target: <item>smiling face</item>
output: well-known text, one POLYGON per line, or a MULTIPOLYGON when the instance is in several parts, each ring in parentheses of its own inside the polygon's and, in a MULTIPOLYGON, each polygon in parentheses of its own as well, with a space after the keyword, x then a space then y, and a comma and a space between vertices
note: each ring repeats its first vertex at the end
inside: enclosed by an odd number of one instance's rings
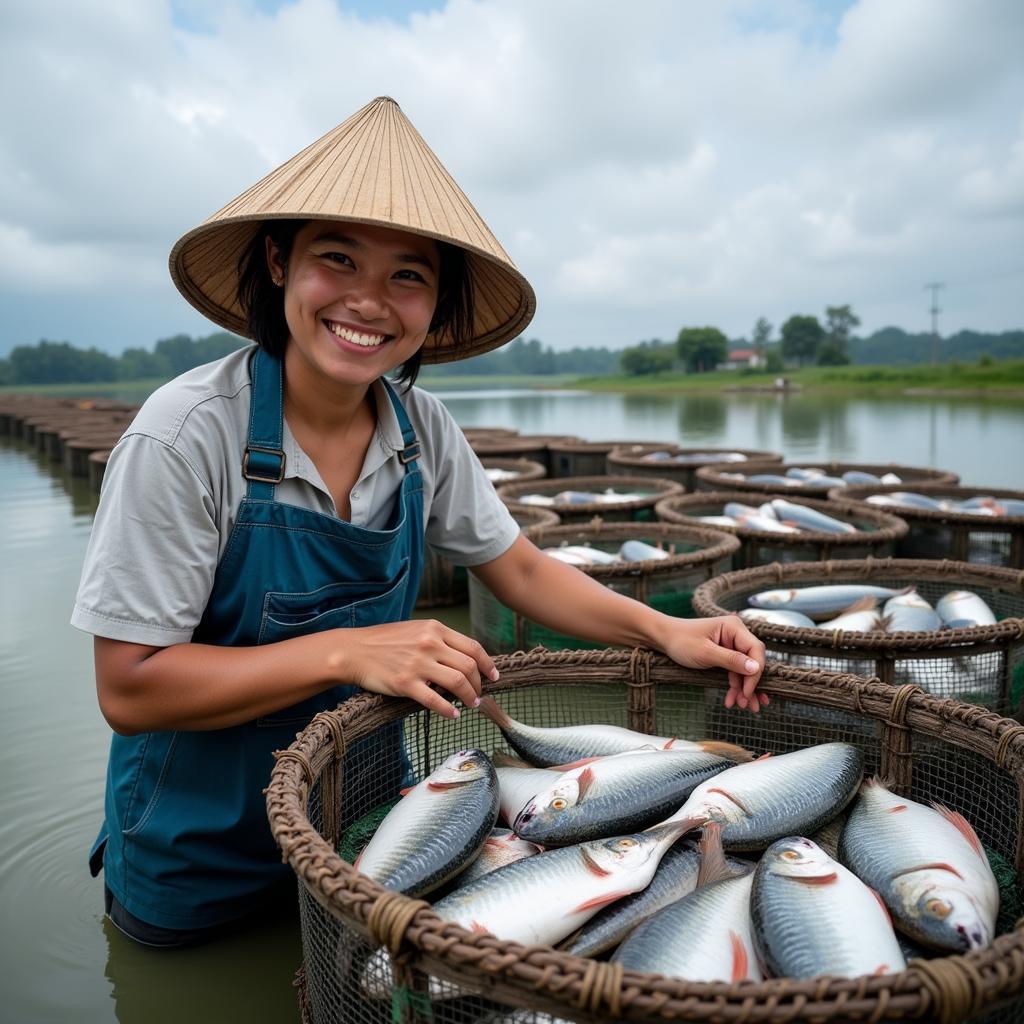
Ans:
POLYGON ((383 374, 404 363, 424 344, 438 300, 440 256, 435 241, 391 228, 330 221, 311 221, 299 230, 286 260, 268 238, 267 261, 272 279, 283 282, 285 319, 290 333, 284 361, 291 377, 315 377, 323 383, 364 387, 383 374))

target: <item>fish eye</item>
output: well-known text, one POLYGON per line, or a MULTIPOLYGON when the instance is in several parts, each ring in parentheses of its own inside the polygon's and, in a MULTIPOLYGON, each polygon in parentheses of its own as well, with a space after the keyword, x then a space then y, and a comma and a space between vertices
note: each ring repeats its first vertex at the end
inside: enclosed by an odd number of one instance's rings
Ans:
POLYGON ((461 772, 473 769, 477 766, 475 760, 467 760, 460 764, 457 770, 461 772))
POLYGON ((559 811, 566 808, 568 802, 565 798, 559 797, 552 800, 549 806, 553 809, 559 811))
POLYGON ((925 906, 927 913, 941 920, 947 918, 951 912, 952 908, 950 904, 940 899, 929 899, 925 906))
POLYGON ((793 861, 801 859, 800 853, 791 849, 786 849, 780 852, 780 858, 790 861, 793 861))
POLYGON ((637 847, 638 843, 636 840, 627 837, 620 840, 618 845, 622 848, 630 849, 629 848, 637 847))

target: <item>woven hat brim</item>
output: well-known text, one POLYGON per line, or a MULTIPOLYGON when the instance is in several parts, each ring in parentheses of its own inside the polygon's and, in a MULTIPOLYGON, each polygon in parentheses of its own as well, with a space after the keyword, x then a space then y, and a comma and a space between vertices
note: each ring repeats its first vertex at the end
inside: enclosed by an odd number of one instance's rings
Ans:
POLYGON ((454 245, 465 251, 475 306, 472 336, 457 348, 447 330, 428 335, 423 351, 424 362, 441 362, 468 357, 493 349, 523 332, 537 307, 534 292, 462 191, 392 99, 381 96, 276 169, 179 240, 170 253, 170 275, 186 299, 213 322, 245 337, 250 335, 237 295, 239 259, 251 242, 260 222, 272 219, 331 220, 396 228, 454 245))

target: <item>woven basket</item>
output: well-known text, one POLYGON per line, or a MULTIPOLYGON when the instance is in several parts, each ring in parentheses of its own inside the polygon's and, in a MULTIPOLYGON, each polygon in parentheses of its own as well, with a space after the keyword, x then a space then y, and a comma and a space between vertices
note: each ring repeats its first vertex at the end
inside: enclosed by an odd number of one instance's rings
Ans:
POLYGON ((640 476, 652 476, 673 480, 683 485, 688 492, 694 490, 697 485, 696 471, 704 466, 724 464, 715 458, 703 461, 681 463, 645 461, 645 457, 656 451, 666 451, 673 455, 684 455, 706 453, 738 453, 746 456, 747 462, 725 463, 737 467, 738 472, 749 463, 782 463, 783 455, 767 451, 732 448, 687 448, 672 444, 628 444, 615 449, 608 454, 606 470, 607 474, 626 474, 640 476))
MULTIPOLYGON (((611 565, 581 567, 581 571, 615 591, 624 594, 667 614, 693 618, 692 597, 697 586, 728 569, 739 542, 735 538, 708 528, 657 523, 639 524, 595 522, 588 524, 537 526, 526 529, 524 534, 540 547, 555 547, 565 544, 580 544, 615 552, 625 540, 634 539, 676 550, 676 554, 666 559, 611 565)), ((469 590, 471 634, 491 653, 505 653, 537 646, 552 648, 591 649, 599 645, 557 633, 521 616, 504 605, 476 578, 470 577, 469 590)))
MULTIPOLYGON (((856 512, 866 508, 887 511, 905 520, 909 528, 907 535, 897 542, 895 555, 908 558, 944 558, 1024 569, 1024 516, 987 517, 949 511, 926 510, 907 507, 882 507, 865 502, 867 496, 908 490, 907 484, 896 485, 865 485, 831 490, 828 499, 838 506, 856 512)), ((934 484, 921 484, 912 488, 930 497, 962 500, 980 495, 1024 500, 1024 491, 934 484)))
MULTIPOLYGON (((1024 1019, 1024 931, 1004 922, 992 947, 965 955, 914 961, 899 974, 848 979, 774 980, 757 983, 690 983, 572 956, 541 945, 526 947, 440 921, 427 904, 385 889, 359 873, 334 851, 342 831, 389 796, 372 768, 383 751, 394 753, 386 740, 388 724, 401 723, 417 777, 422 777, 455 749, 501 746, 501 736, 483 716, 466 712, 456 722, 427 716, 416 704, 367 694, 317 716, 278 759, 266 795, 273 836, 299 879, 304 968, 300 973, 300 1001, 308 1024, 358 1024, 394 1021, 464 1024, 497 1021, 513 1007, 524 1007, 519 1024, 542 1024, 542 1012, 572 1021, 701 1021, 710 1024, 918 1020, 946 1024, 1010 1024, 1024 1019), (380 944, 388 946, 394 966, 392 1003, 369 1001, 359 983, 368 958, 380 944), (431 974, 481 995, 431 1003, 426 988, 431 974)), ((662 735, 710 736, 777 753, 829 740, 847 740, 864 751, 866 774, 888 775, 897 791, 917 800, 937 800, 966 814, 987 848, 1019 872, 1024 865, 1021 804, 1024 781, 1024 727, 983 710, 857 677, 770 665, 761 687, 774 701, 757 716, 722 709, 725 673, 697 673, 648 653, 597 651, 517 654, 497 659, 502 679, 487 687, 518 720, 547 725, 606 721, 662 735), (798 707, 848 712, 860 726, 854 730, 792 715, 798 707)))
POLYGON ((654 507, 658 519, 668 522, 706 526, 738 536, 740 543, 731 568, 739 569, 779 562, 822 561, 833 557, 856 558, 872 556, 889 557, 895 554, 896 543, 907 531, 907 526, 900 518, 871 506, 845 515, 829 502, 783 494, 758 495, 758 501, 779 497, 796 502, 857 526, 857 532, 845 534, 805 531, 795 534, 784 534, 718 524, 705 524, 695 517, 720 514, 727 502, 751 503, 751 492, 700 492, 664 499, 654 507))
POLYGON ((551 476, 552 468, 549 447, 550 443, 579 442, 581 439, 568 435, 555 435, 523 434, 510 437, 485 437, 477 439, 470 439, 470 445, 479 458, 528 458, 543 464, 547 475, 551 476))
MULTIPOLYGON (((729 464, 703 467, 696 472, 696 485, 699 490, 739 490, 763 493, 778 492, 781 485, 774 483, 753 483, 739 479, 734 479, 728 474, 739 473, 747 476, 765 473, 784 475, 789 468, 811 469, 816 467, 831 476, 841 476, 843 472, 852 470, 872 473, 879 477, 891 471, 901 478, 903 489, 926 482, 957 484, 960 479, 955 473, 922 467, 910 467, 891 464, 856 464, 832 462, 812 463, 763 463, 729 464)), ((804 482, 803 486, 786 489, 786 494, 825 498, 834 485, 830 483, 822 486, 804 482)))
POLYGON ((491 427, 462 427, 462 430, 467 439, 471 441, 480 440, 510 438, 518 436, 519 431, 511 428, 491 427))
POLYGON ((763 590, 847 583, 867 584, 898 588, 913 586, 932 604, 950 590, 962 589, 976 592, 990 606, 999 621, 995 625, 927 632, 870 632, 831 631, 754 622, 747 625, 776 657, 797 665, 876 676, 894 684, 915 683, 928 692, 987 707, 1003 714, 1019 712, 1024 694, 1024 576, 1016 571, 959 562, 871 558, 867 559, 765 566, 728 573, 701 586, 694 595, 694 610, 705 617, 729 614, 748 607, 747 597, 763 590))
POLYGON ((516 477, 501 483, 523 482, 545 478, 547 472, 544 465, 537 461, 524 458, 515 459, 495 458, 484 458, 480 460, 485 469, 498 469, 516 473, 516 477))
POLYGON ((654 507, 659 500, 682 494, 682 486, 672 481, 652 478, 613 476, 553 478, 535 482, 506 484, 497 488, 498 495, 508 505, 518 505, 523 495, 534 494, 554 496, 560 492, 570 490, 592 492, 602 492, 609 489, 625 493, 640 493, 642 497, 613 504, 600 503, 572 504, 560 502, 550 507, 564 523, 588 522, 597 517, 607 522, 640 521, 651 521, 655 519, 654 507))
MULTIPOLYGON (((470 575, 465 566, 456 566, 446 557, 440 554, 428 545, 425 550, 423 571, 415 607, 419 610, 464 604, 469 600, 468 582, 470 575)), ((508 506, 510 513, 521 528, 548 525, 557 525, 560 521, 557 515, 547 509, 528 506, 508 506)))
POLYGON ((569 440, 561 442, 552 442, 549 446, 552 477, 602 476, 608 474, 607 459, 612 451, 621 446, 633 443, 626 441, 592 441, 569 440))

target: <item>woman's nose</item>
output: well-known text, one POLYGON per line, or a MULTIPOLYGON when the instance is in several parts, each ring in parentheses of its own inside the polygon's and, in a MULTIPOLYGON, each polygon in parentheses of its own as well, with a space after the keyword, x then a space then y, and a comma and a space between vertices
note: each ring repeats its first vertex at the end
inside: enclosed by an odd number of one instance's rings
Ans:
POLYGON ((383 286, 375 280, 369 277, 364 277, 357 281, 352 281, 344 301, 347 308, 367 320, 382 317, 386 312, 386 302, 383 286))

